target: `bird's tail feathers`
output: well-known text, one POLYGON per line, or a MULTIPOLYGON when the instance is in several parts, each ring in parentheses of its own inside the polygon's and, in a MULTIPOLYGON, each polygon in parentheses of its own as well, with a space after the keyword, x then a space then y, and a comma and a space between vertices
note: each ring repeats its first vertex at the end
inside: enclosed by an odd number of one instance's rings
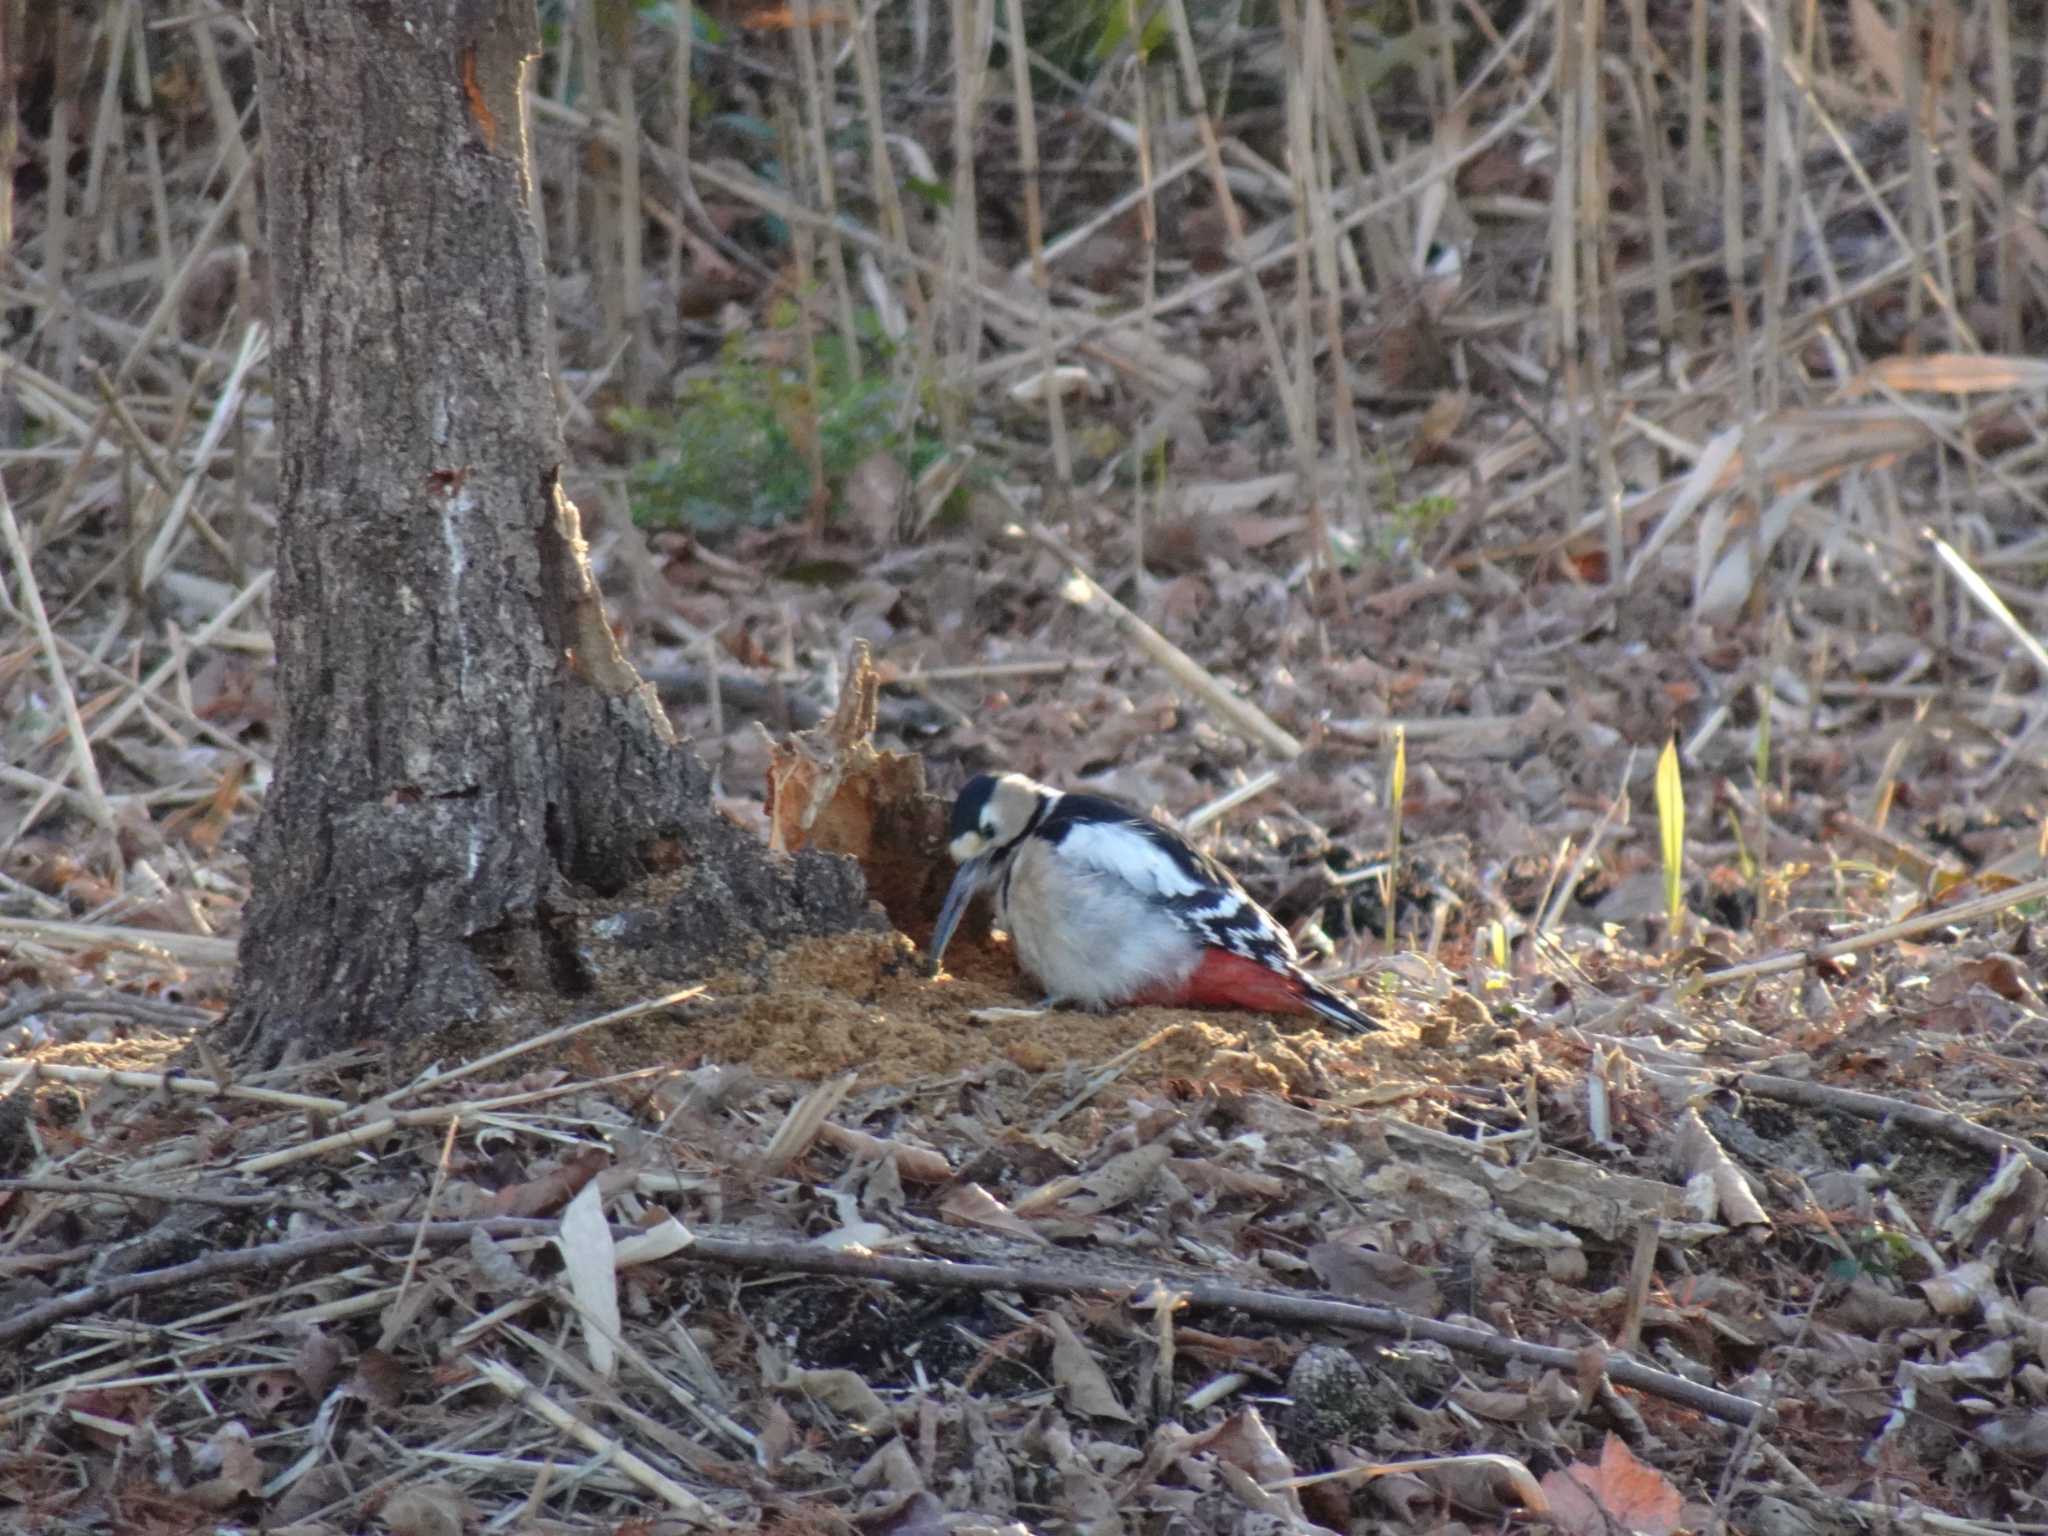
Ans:
POLYGON ((1362 1012, 1351 1000, 1324 984, 1304 975, 1299 978, 1303 985, 1302 1002, 1317 1014, 1351 1033, 1358 1034, 1380 1031, 1381 1023, 1362 1012))

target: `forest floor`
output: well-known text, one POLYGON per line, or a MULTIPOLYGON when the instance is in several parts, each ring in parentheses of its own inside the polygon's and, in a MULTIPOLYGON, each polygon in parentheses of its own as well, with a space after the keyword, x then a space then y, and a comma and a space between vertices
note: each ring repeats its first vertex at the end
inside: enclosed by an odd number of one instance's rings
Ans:
MULTIPOLYGON (((1402 55, 1423 104, 1379 108, 1387 230, 1329 149, 1291 159, 1283 92, 1221 124, 1251 251, 1278 252, 1334 209, 1358 240, 1328 314, 1311 251, 1240 280, 1191 124, 1121 79, 1023 127, 1009 111, 973 117, 990 166, 1042 133, 1048 230, 1095 230, 1052 254, 1065 379, 1045 374, 1014 171, 954 183, 868 278, 794 307, 788 208, 765 178, 748 59, 805 71, 776 31, 713 49, 692 214, 656 198, 676 259, 649 261, 644 334, 614 304, 618 126, 583 115, 564 64, 536 109, 576 496, 615 619, 737 820, 766 832, 770 757, 834 710, 862 641, 881 675, 877 748, 916 756, 936 797, 990 766, 1119 797, 1186 825, 1384 1025, 1358 1039, 1252 1015, 1149 1009, 1035 1015, 1003 941, 971 931, 928 976, 922 922, 737 957, 720 976, 600 976, 597 995, 246 1078, 204 1034, 231 999, 247 844, 275 750, 265 548, 276 477, 263 348, 261 232, 217 130, 247 102, 247 37, 228 26, 154 34, 157 108, 73 79, 77 162, 17 187, 24 251, 49 252, 51 186, 168 187, 177 227, 158 247, 112 218, 72 248, 68 308, 27 260, 6 269, 9 542, 0 699, 0 1524, 47 1531, 973 1531, 1460 1530, 1546 1519, 1570 1532, 2048 1531, 2048 712, 2041 184, 2003 166, 2013 83, 1978 10, 1915 55, 1870 7, 1780 73, 1743 54, 1746 206, 1702 156, 1648 168, 1618 129, 1598 162, 1613 218, 1572 230, 1550 6, 1500 35, 1471 7, 1472 48, 1402 55), (790 455, 820 441, 821 512, 791 516, 766 460, 745 515, 707 518, 701 488, 648 472, 649 426, 674 388, 790 455), (876 351, 895 396, 821 378, 874 417, 926 399, 916 431, 849 448, 758 381, 834 331, 847 293, 892 337, 891 284, 940 318, 876 351), (1125 119, 1156 128, 1160 246, 1146 249, 1125 119), (942 214, 978 208, 984 282, 948 289, 942 214), (1685 804, 1675 933, 1656 780, 1669 742, 1685 804), (1777 247, 1753 198, 1772 179, 1800 234, 1777 247), (1450 243, 1463 266, 1390 279, 1405 253, 1450 243), (1326 175, 1297 222, 1289 170, 1326 175)), ((1711 91, 1680 7, 1649 7, 1656 63, 1598 44, 1672 132, 1711 91)), ((944 58, 892 101, 891 132, 945 143, 944 58)), ((145 35, 117 5, 91 26, 116 54, 145 35)), ((1283 39, 1240 39, 1249 80, 1283 39)))

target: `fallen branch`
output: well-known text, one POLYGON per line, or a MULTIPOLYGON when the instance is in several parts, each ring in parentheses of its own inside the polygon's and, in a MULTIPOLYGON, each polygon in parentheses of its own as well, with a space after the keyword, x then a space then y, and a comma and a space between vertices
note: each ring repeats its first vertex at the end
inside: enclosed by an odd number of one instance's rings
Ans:
POLYGON ((1960 1113, 1883 1094, 1847 1089, 1792 1078, 1739 1072, 1727 1075, 1728 1084, 1739 1092, 1776 1102, 1836 1112, 1874 1121, 1892 1121, 1954 1143, 1996 1156, 2008 1153, 2028 1160, 2048 1173, 2048 1152, 2024 1139, 1969 1120, 1960 1113))
MULTIPOLYGON (((965 1290, 1008 1290, 1057 1295, 1129 1295, 1169 1277, 1155 1272, 1070 1269, 1040 1264, 1005 1264, 894 1256, 825 1248, 806 1242, 699 1237, 671 1261, 719 1264, 745 1269, 965 1290)), ((329 1252, 396 1245, 447 1246, 479 1232, 502 1238, 554 1236, 560 1224, 545 1219, 499 1218, 425 1223, 399 1221, 212 1254, 188 1263, 104 1280, 0 1318, 0 1345, 29 1337, 67 1318, 95 1312, 125 1298, 218 1278, 242 1270, 278 1268, 329 1252)), ((1187 1307, 1232 1311, 1269 1320, 1355 1329, 1384 1336, 1424 1339, 1494 1363, 1525 1362, 1577 1373, 1583 1366, 1582 1351, 1539 1344, 1381 1307, 1246 1287, 1175 1274, 1170 1280, 1187 1307)), ((1716 1419, 1747 1426, 1763 1415, 1758 1403, 1610 1354, 1602 1365, 1611 1382, 1667 1399, 1716 1419)))
POLYGON ((1696 975, 1685 986, 1687 992, 1806 968, 1822 960, 1836 958, 1897 940, 1914 937, 1934 929, 1966 923, 2032 901, 2048 897, 2048 878, 2040 878, 1974 899, 1925 911, 1905 920, 1805 950, 1787 951, 1696 975))
POLYGON ((239 1194, 165 1186, 142 1186, 109 1181, 57 1178, 17 1178, 0 1180, 0 1192, 20 1191, 69 1195, 100 1195, 142 1201, 200 1204, 224 1208, 249 1208, 272 1209, 295 1206, 307 1209, 330 1209, 330 1203, 309 1201, 275 1193, 239 1194))
MULTIPOLYGON (((1133 1292, 1167 1278, 1163 1275, 1058 1269, 1048 1265, 975 1263, 823 1249, 808 1243, 701 1238, 674 1260, 959 1289, 1010 1289, 1047 1294, 1076 1295, 1133 1292)), ((1424 1318, 1395 1309, 1175 1276, 1171 1284, 1187 1306, 1201 1310, 1231 1310, 1270 1320, 1353 1328, 1374 1334, 1423 1339, 1496 1363, 1517 1361, 1577 1372, 1583 1363, 1581 1350, 1541 1345, 1471 1327, 1424 1318)), ((1728 1422, 1746 1426, 1760 1416, 1761 1408, 1752 1400, 1704 1386, 1626 1358, 1609 1355, 1603 1366, 1613 1383, 1647 1392, 1728 1422)))
POLYGON ((188 1263, 112 1277, 50 1299, 0 1318, 0 1345, 28 1338, 65 1319, 98 1312, 128 1297, 195 1284, 243 1271, 280 1268, 332 1252, 416 1242, 437 1247, 468 1240, 475 1233, 508 1238, 551 1235, 560 1229, 557 1222, 528 1218, 489 1218, 428 1223, 393 1222, 329 1232, 235 1250, 219 1251, 188 1263))

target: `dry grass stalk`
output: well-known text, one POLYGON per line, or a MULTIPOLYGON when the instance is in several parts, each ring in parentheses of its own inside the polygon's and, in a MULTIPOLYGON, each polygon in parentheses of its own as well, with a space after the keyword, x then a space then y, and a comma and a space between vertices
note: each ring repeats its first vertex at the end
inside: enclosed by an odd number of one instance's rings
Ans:
POLYGON ((1304 744, 1276 724, 1257 706, 1242 698, 1100 586, 1088 572, 1078 555, 1044 528, 1032 528, 1027 536, 1064 562, 1091 602, 1102 608, 1149 657, 1243 737, 1287 760, 1299 756, 1304 744))
POLYGON ((685 1518, 716 1527, 725 1524, 707 1504, 611 1435, 554 1402, 515 1369, 501 1360, 473 1356, 470 1361, 477 1373, 515 1402, 619 1469, 636 1484, 650 1492, 685 1518))
POLYGON ((1925 911, 1917 916, 1802 951, 1788 951, 1698 974, 1690 984, 1695 988, 1717 987, 1800 969, 1819 961, 1833 959, 1883 946, 1948 926, 1959 926, 2048 897, 2048 877, 2017 884, 1984 896, 1925 911))
MULTIPOLYGON (((75 696, 35 578, 32 560, 4 486, 0 484, 0 530, 19 581, 23 605, 31 620, 57 700, 64 730, 71 747, 71 764, 85 805, 97 826, 105 833, 113 832, 115 821, 79 711, 75 696)), ((26 824, 16 830, 17 837, 27 830, 26 824)))

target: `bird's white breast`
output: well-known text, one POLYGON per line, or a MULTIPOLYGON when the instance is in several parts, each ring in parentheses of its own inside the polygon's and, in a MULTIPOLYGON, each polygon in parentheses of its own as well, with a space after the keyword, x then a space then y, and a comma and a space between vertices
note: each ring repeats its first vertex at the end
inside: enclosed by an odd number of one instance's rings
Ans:
POLYGON ((1004 883, 998 923, 1009 933, 1021 966, 1053 996, 1087 1007, 1113 1006, 1155 987, 1184 982, 1201 960, 1202 945, 1175 915, 1156 904, 1159 896, 1190 895, 1199 888, 1167 857, 1139 838, 1113 836, 1114 828, 1075 827, 1057 845, 1036 836, 1025 840, 1004 883))

